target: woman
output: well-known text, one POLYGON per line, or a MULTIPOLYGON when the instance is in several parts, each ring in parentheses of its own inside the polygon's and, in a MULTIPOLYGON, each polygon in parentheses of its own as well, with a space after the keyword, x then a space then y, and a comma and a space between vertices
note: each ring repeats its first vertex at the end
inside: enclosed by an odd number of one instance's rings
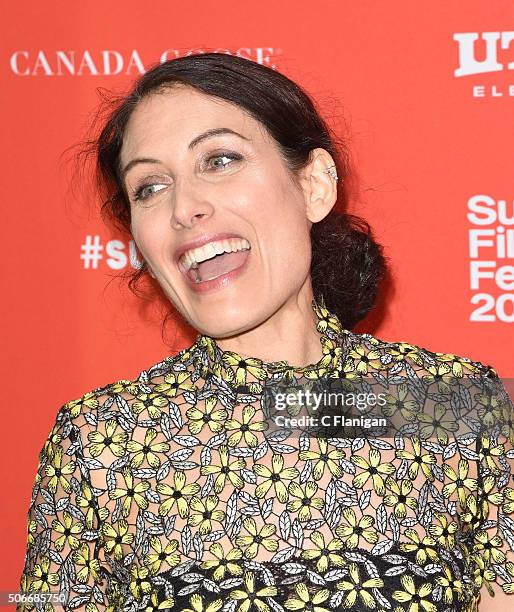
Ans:
POLYGON ((457 610, 496 609, 514 589, 512 459, 510 401, 494 369, 464 357, 431 351, 405 342, 390 342, 349 331, 373 306, 386 261, 364 222, 335 211, 338 181, 346 179, 349 165, 307 95, 284 75, 248 60, 224 54, 211 53, 169 61, 148 71, 112 112, 94 145, 109 212, 131 233, 145 262, 137 277, 149 272, 184 319, 200 332, 193 345, 141 372, 136 380, 121 380, 94 390, 64 405, 43 449, 29 512, 27 555, 21 583, 25 592, 57 592, 65 609, 232 611, 266 610, 457 610), (306 383, 336 382, 368 385, 386 398, 382 411, 396 426, 382 437, 330 430, 334 435, 301 434, 279 426, 263 400, 270 389, 300 389, 306 383))

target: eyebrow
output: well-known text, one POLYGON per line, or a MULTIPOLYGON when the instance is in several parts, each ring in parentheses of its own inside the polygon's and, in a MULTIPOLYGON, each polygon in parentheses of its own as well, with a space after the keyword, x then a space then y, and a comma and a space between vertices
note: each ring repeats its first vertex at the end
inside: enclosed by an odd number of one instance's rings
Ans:
MULTIPOLYGON (((229 128, 213 128, 195 137, 188 145, 188 149, 191 150, 201 142, 206 139, 222 134, 232 134, 250 142, 250 139, 229 128)), ((126 165, 122 171, 121 176, 122 182, 129 170, 136 165, 142 163, 148 163, 157 164, 162 163, 158 160, 153 158, 135 158, 126 164, 126 165)))

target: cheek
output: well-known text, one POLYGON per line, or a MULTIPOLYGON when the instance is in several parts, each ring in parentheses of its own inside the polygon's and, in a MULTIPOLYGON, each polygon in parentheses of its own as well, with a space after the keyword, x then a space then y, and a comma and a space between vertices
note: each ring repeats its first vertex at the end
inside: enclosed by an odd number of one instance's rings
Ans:
POLYGON ((131 229, 131 233, 134 241, 138 249, 147 262, 156 262, 163 249, 164 232, 163 229, 166 226, 153 217, 147 216, 144 220, 136 216, 132 219, 131 229))
POLYGON ((292 199, 290 193, 285 195, 283 201, 271 201, 261 208, 261 214, 256 221, 257 234, 266 258, 270 260, 273 270, 277 273, 293 276, 303 275, 309 270, 311 254, 310 231, 310 226, 303 210, 301 201, 292 199))

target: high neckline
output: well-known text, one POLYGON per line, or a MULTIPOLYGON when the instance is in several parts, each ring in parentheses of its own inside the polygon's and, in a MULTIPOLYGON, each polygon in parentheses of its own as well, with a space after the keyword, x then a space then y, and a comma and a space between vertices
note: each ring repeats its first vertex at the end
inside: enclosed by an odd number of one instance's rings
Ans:
POLYGON ((328 310, 322 295, 317 299, 313 298, 311 305, 316 317, 316 329, 321 335, 319 339, 322 347, 322 356, 317 362, 302 366, 293 366, 287 360, 269 362, 257 357, 242 355, 234 351, 222 350, 214 338, 205 334, 198 334, 194 347, 199 350, 197 356, 200 362, 201 373, 204 377, 210 373, 234 387, 251 385, 253 389, 257 390, 261 387, 262 383, 272 377, 280 376, 286 379, 291 379, 298 376, 314 379, 330 376, 334 372, 342 369, 344 336, 351 332, 344 328, 336 315, 328 310))

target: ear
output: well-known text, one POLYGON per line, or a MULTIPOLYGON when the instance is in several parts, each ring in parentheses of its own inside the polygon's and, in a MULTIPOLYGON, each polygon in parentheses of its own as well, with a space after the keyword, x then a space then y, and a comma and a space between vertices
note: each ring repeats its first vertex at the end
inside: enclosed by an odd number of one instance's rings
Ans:
POLYGON ((329 167, 335 165, 333 158, 325 149, 319 148, 311 150, 310 157, 310 161, 307 166, 302 169, 300 181, 304 193, 307 218, 313 223, 320 221, 327 215, 333 207, 337 199, 337 181, 326 171, 329 167))

